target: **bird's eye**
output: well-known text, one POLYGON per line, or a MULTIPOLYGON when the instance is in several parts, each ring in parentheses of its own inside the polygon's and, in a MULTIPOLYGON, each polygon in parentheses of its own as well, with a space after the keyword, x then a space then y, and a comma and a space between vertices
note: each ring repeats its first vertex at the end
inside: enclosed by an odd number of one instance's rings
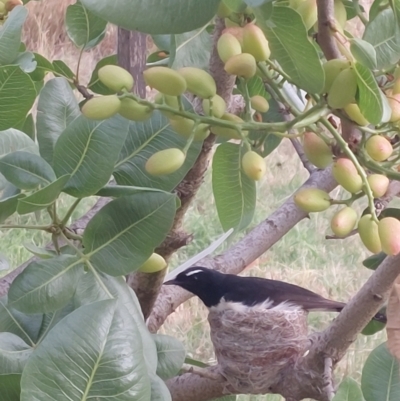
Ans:
POLYGON ((198 276, 196 275, 193 276, 194 280, 198 280, 198 276))

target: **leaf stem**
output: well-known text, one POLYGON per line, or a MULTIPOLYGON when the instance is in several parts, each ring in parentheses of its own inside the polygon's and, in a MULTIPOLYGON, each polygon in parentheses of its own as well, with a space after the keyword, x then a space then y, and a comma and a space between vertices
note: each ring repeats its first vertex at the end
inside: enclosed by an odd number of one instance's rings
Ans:
POLYGON ((61 221, 61 225, 64 226, 68 223, 68 221, 70 218, 72 214, 75 210, 77 206, 78 206, 82 199, 83 198, 79 198, 75 200, 75 201, 68 210, 66 214, 62 220, 61 221))

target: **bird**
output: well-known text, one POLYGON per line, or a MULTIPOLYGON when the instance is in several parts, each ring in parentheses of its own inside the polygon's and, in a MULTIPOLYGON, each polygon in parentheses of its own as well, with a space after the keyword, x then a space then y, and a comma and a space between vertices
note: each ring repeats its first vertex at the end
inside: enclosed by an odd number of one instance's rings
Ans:
MULTIPOLYGON (((245 277, 222 273, 218 271, 199 266, 193 266, 178 274, 174 279, 164 282, 164 285, 177 285, 199 297, 210 311, 220 311, 231 308, 235 311, 245 313, 251 309, 294 310, 315 311, 328 311, 339 312, 345 307, 345 303, 328 299, 300 286, 281 281, 255 277, 245 277)), ((386 316, 382 313, 377 313, 373 319, 386 324, 386 316)))

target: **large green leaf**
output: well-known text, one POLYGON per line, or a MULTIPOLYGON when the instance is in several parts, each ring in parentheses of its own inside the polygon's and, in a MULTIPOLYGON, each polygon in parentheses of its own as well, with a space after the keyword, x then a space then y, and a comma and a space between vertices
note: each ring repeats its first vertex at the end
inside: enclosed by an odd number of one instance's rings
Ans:
POLYGON ((0 131, 5 130, 12 127, 24 119, 33 105, 36 97, 36 91, 35 86, 29 75, 22 71, 19 66, 5 66, 0 68, 0 98, 3 100, 0 108, 0 131))
POLYGON ((151 401, 170 401, 172 400, 171 395, 168 388, 163 380, 159 377, 155 375, 150 376, 151 382, 151 401))
POLYGON ((352 38, 350 42, 350 50, 355 59, 366 67, 370 69, 376 69, 377 65, 375 48, 368 42, 364 40, 357 38, 352 38))
POLYGON ((157 367, 157 351, 155 343, 145 324, 140 305, 135 293, 127 284, 125 280, 121 277, 112 277, 99 272, 98 277, 102 281, 102 285, 90 270, 79 281, 73 300, 75 307, 77 307, 102 300, 109 299, 108 294, 104 291, 104 287, 127 309, 134 320, 137 328, 141 336, 144 356, 149 372, 155 374, 157 367))
POLYGON ((373 350, 368 357, 363 368, 361 382, 362 393, 366 401, 375 401, 379 400, 392 401, 398 401, 400 398, 400 370, 399 363, 393 355, 391 355, 385 342, 373 350))
POLYGON ((186 145, 186 140, 174 132, 170 126, 168 120, 160 112, 154 112, 151 118, 143 123, 135 122, 130 122, 128 135, 124 144, 114 171, 114 176, 118 184, 123 185, 130 185, 157 188, 164 190, 170 191, 178 185, 195 162, 201 149, 201 142, 194 142, 189 148, 184 165, 177 171, 166 176, 159 177, 149 175, 145 169, 145 164, 151 155, 161 150, 169 148, 177 148, 181 149, 186 145))
POLYGON ((308 92, 315 93, 320 93, 324 85, 324 72, 316 49, 310 41, 305 27, 301 15, 291 8, 279 6, 274 6, 271 20, 266 21, 263 17, 262 13, 256 9, 257 23, 264 31, 269 42, 271 50, 272 58, 276 59, 285 71, 291 78, 296 85, 308 92))
POLYGON ((239 231, 245 228, 251 223, 254 213, 256 201, 256 191, 255 182, 245 175, 241 167, 241 160, 243 153, 241 146, 233 143, 224 143, 218 146, 213 159, 212 170, 212 186, 219 219, 225 232, 231 228, 239 231))
POLYGON ((21 389, 20 384, 21 374, 28 359, 32 353, 33 349, 26 344, 23 340, 14 334, 10 333, 0 333, 0 392, 2 401, 19 401, 20 391, 21 389))
POLYGON ((332 401, 364 401, 362 393, 359 384, 353 379, 347 376, 341 383, 332 401))
POLYGON ((8 294, 10 306, 17 309, 22 312, 31 313, 48 312, 52 312, 65 306, 72 297, 75 291, 78 281, 83 273, 82 261, 78 257, 69 255, 62 255, 56 258, 33 262, 13 281, 8 294))
POLYGON ((23 372, 21 383, 21 401, 27 401, 38 400, 42 401, 67 400, 82 401, 91 399, 116 400, 121 401, 146 400, 150 399, 150 383, 142 353, 143 352, 136 325, 126 309, 117 307, 117 300, 105 300, 83 306, 73 312, 66 317, 51 330, 29 359, 23 372))
POLYGON ((21 151, 15 151, 17 152, 10 153, 0 159, 0 172, 4 175, 6 179, 18 188, 23 189, 34 189, 41 185, 44 186, 49 184, 56 179, 55 173, 49 164, 44 159, 37 155, 32 153, 21 151))
POLYGON ((17 7, 9 14, 4 24, 0 29, 0 65, 4 65, 11 64, 16 58, 20 50, 21 38, 22 27, 27 16, 29 12, 23 7, 17 7))
POLYGON ((380 253, 373 255, 370 256, 362 262, 365 267, 372 270, 376 270, 377 267, 384 261, 387 256, 384 252, 380 252, 380 253))
POLYGON ((181 342, 175 338, 167 335, 155 334, 153 337, 155 341, 157 348, 158 361, 157 372, 156 372, 158 376, 165 380, 175 376, 180 370, 185 360, 186 352, 181 342))
POLYGON ((176 195, 161 193, 148 193, 136 194, 119 198, 111 202, 101 209, 91 220, 86 227, 83 237, 83 243, 86 254, 90 256, 90 260, 97 269, 113 276, 124 275, 136 270, 149 258, 155 248, 163 241, 170 229, 174 219, 176 204, 176 195))
POLYGON ((59 138, 54 149, 53 161, 54 165, 54 169, 58 177, 69 173, 72 176, 63 190, 69 194, 76 197, 83 197, 93 195, 108 182, 113 171, 114 166, 125 140, 128 130, 128 120, 118 116, 106 120, 98 121, 89 120, 82 115, 68 125, 59 138))
POLYGON ((212 19, 216 12, 221 0, 171 0, 167 1, 151 0, 147 0, 144 4, 143 0, 115 0, 111 2, 108 0, 81 0, 84 6, 96 15, 112 23, 129 30, 136 30, 152 34, 167 34, 188 32, 203 26, 212 19))
POLYGON ((366 27, 363 37, 363 39, 370 43, 374 46, 376 52, 377 64, 378 69, 388 68, 397 63, 400 58, 400 40, 399 27, 396 22, 392 9, 387 9, 379 12, 377 15, 366 27))
POLYGON ((38 104, 37 119, 36 127, 37 131, 37 137, 41 156, 52 165, 53 162, 53 154, 55 145, 59 137, 69 124, 71 124, 80 114, 78 103, 66 78, 56 78, 47 82, 40 93, 38 104))
POLYGON ((79 1, 67 7, 65 20, 67 33, 69 37, 76 46, 87 50, 95 46, 104 38, 107 24, 105 20, 96 16, 88 10, 79 1))
POLYGON ((0 200, 0 223, 2 223, 9 217, 16 212, 18 203, 18 200, 25 196, 22 194, 18 194, 6 198, 2 200, 0 200))
POLYGON ((28 344, 35 345, 43 320, 43 314, 24 314, 8 305, 8 301, 7 296, 0 298, 0 332, 7 332, 15 334, 28 344))
POLYGON ((373 124, 378 124, 381 122, 383 114, 383 106, 379 88, 372 72, 365 66, 357 62, 355 65, 355 71, 357 76, 358 94, 358 104, 361 112, 367 119, 367 120, 373 124))
POLYGON ((60 177, 56 180, 50 184, 29 196, 20 198, 17 205, 17 212, 21 215, 34 212, 46 208, 54 203, 63 189, 65 185, 68 181, 70 177, 69 175, 65 175, 60 177))

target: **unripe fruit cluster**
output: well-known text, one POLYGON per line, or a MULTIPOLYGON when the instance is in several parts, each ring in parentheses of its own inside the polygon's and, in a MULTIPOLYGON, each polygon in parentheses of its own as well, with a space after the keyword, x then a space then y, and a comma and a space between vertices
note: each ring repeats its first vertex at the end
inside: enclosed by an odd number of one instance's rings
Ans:
POLYGON ((225 71, 229 74, 249 79, 255 75, 257 70, 257 62, 261 62, 270 58, 270 51, 268 42, 262 30, 256 25, 250 23, 242 27, 233 27, 225 29, 218 41, 217 46, 218 53, 225 66, 225 71))

